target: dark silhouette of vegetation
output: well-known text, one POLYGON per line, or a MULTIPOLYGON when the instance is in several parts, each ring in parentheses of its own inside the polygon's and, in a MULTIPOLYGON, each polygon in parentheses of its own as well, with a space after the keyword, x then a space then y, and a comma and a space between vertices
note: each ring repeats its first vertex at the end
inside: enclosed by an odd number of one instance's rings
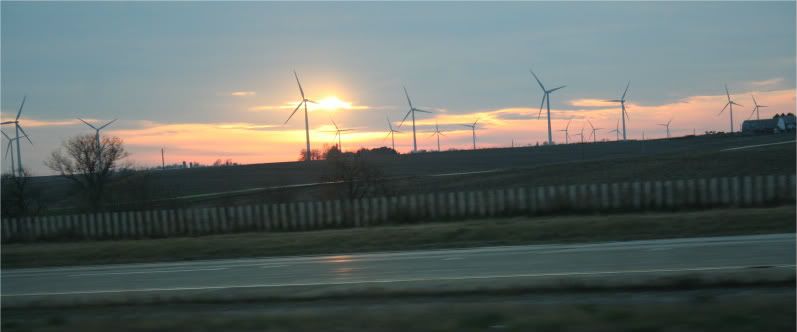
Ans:
POLYGON ((31 185, 30 180, 30 175, 23 169, 20 176, 15 176, 11 174, 4 174, 2 177, 2 210, 2 217, 11 217, 32 216, 40 214, 44 208, 43 200, 41 198, 41 189, 31 185))
POLYGON ((117 137, 102 137, 98 147, 95 135, 87 134, 73 137, 63 142, 60 148, 52 152, 51 156, 45 161, 45 165, 70 181, 77 187, 89 209, 96 211, 101 209, 105 196, 107 187, 117 174, 129 165, 121 163, 129 155, 123 145, 123 141, 117 137))

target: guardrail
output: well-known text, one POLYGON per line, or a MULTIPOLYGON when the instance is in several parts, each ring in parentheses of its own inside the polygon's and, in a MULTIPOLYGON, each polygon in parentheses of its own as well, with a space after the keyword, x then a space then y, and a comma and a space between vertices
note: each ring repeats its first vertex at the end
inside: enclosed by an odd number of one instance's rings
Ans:
POLYGON ((359 227, 389 223, 419 222, 518 215, 539 215, 566 212, 669 210, 726 206, 750 207, 789 203, 795 203, 795 175, 756 176, 578 185, 523 187, 477 191, 435 193, 343 200, 205 208, 170 209, 2 219, 1 229, 3 242, 66 239, 128 239, 228 233, 250 231, 298 231, 328 228, 359 227))

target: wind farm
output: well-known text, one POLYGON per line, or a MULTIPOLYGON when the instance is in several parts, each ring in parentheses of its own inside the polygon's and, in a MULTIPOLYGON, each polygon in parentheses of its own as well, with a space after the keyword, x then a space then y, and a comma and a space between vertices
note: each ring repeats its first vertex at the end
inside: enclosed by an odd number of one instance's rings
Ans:
POLYGON ((794 331, 795 213, 797 168, 795 107, 794 2, 633 3, 505 2, 453 3, 264 2, 100 4, 79 2, 39 3, 2 2, 1 166, 0 255, 4 331, 195 331, 199 330, 398 331, 794 331), (743 50, 737 47, 744 36, 755 36, 743 50))

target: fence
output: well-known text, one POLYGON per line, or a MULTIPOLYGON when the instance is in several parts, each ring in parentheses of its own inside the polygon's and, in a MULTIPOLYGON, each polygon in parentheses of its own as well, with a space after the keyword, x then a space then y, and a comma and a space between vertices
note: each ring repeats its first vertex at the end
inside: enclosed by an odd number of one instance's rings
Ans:
POLYGON ((516 215, 537 215, 568 211, 577 212, 659 210, 724 206, 760 206, 795 202, 795 175, 771 175, 720 178, 557 186, 523 187, 478 191, 437 193, 359 199, 208 208, 171 209, 2 219, 2 241, 61 239, 108 239, 147 238, 254 231, 293 231, 345 227, 359 227, 387 223, 435 221, 441 220, 516 215))

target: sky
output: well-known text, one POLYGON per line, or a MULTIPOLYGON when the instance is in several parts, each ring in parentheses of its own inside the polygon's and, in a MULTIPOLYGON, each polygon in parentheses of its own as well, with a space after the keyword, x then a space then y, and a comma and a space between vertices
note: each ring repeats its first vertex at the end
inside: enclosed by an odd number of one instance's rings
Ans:
MULTIPOLYGON (((538 119, 542 91, 528 71, 532 68, 547 87, 567 86, 551 95, 551 113, 554 141, 563 144, 568 121, 571 142, 584 127, 585 139, 590 139, 590 122, 598 129, 596 140, 615 140, 620 106, 603 100, 619 98, 628 81, 628 138, 658 138, 667 135, 662 124, 670 120, 672 136, 729 130, 729 112, 718 114, 726 102, 724 83, 739 106, 734 109, 735 128, 751 114, 753 94, 761 105, 761 118, 795 110, 795 2, 613 2, 391 3, 165 2, 58 3, 0 2, 0 95, 3 121, 12 120, 24 95, 28 97, 20 122, 34 144, 22 143, 23 164, 35 175, 53 174, 42 162, 68 137, 94 132, 76 118, 99 124, 118 118, 102 134, 122 137, 134 164, 142 167, 160 165, 162 147, 168 164, 192 161, 208 164, 219 158, 245 164, 296 160, 305 145, 303 114, 298 113, 283 125, 301 98, 292 71, 296 69, 307 97, 321 103, 309 110, 312 148, 334 144, 333 119, 340 127, 354 129, 341 137, 344 150, 388 146, 387 117, 397 127, 409 108, 402 87, 406 87, 415 106, 433 113, 416 115, 418 149, 436 150, 436 139, 430 136, 436 123, 440 125, 442 150, 471 148, 471 131, 463 125, 478 120, 477 141, 478 148, 542 144, 547 136, 545 113, 538 119)), ((408 152, 412 150, 412 127, 404 122, 395 138, 397 151, 408 152)), ((13 136, 13 126, 3 126, 3 131, 13 136)), ((4 154, 2 170, 10 166, 4 154)))

